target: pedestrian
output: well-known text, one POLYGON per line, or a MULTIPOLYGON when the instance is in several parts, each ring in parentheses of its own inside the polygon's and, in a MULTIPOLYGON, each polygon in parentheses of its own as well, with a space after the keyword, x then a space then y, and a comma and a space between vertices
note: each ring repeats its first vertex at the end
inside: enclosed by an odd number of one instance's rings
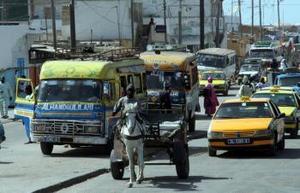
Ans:
POLYGON ((283 71, 285 71, 288 67, 286 60, 287 59, 282 59, 280 63, 280 65, 279 69, 283 71))
POLYGON ((0 85, 0 111, 2 118, 8 118, 8 106, 9 106, 13 96, 11 88, 5 80, 5 77, 2 77, 0 85))
POLYGON ((261 77, 260 80, 256 85, 256 89, 261 89, 269 86, 269 84, 265 82, 265 78, 263 77, 261 77))
POLYGON ((212 117, 210 116, 215 113, 216 109, 216 106, 220 105, 216 95, 214 87, 212 83, 213 83, 213 79, 210 75, 210 77, 208 77, 208 83, 204 89, 204 103, 205 113, 208 117, 212 117))
POLYGON ((273 71, 279 70, 278 69, 278 63, 276 59, 274 58, 273 58, 271 63, 270 66, 273 71))
POLYGON ((167 82, 165 82, 164 85, 164 90, 161 94, 160 99, 160 109, 168 109, 167 112, 170 113, 172 112, 170 110, 172 105, 171 104, 171 95, 170 97, 171 91, 170 84, 167 82))
POLYGON ((253 89, 251 83, 249 81, 248 76, 244 76, 242 82, 243 83, 239 90, 238 95, 240 97, 246 96, 250 97, 253 93, 253 89))

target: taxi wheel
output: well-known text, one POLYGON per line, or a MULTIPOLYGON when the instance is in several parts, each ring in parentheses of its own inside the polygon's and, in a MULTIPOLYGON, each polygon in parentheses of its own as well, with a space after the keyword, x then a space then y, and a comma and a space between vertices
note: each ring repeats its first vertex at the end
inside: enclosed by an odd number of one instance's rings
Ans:
POLYGON ((292 129, 290 133, 290 134, 292 138, 296 138, 298 134, 298 129, 292 129))
POLYGON ((216 150, 209 146, 208 149, 208 153, 210 157, 215 157, 217 154, 217 150, 216 150))
POLYGON ((284 150, 285 148, 285 138, 283 135, 283 137, 279 143, 278 144, 278 150, 284 150))
POLYGON ((269 155, 271 156, 275 156, 277 153, 277 144, 278 146, 277 141, 277 136, 275 135, 273 139, 273 141, 274 141, 272 146, 271 147, 269 151, 269 155))
POLYGON ((195 132, 195 127, 196 123, 195 114, 189 121, 189 130, 188 130, 190 133, 195 132))

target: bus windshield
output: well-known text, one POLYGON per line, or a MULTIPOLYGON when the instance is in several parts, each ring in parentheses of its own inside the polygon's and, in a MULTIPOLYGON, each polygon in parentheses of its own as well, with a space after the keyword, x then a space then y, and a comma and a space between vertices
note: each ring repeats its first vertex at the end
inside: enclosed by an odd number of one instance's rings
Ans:
POLYGON ((206 80, 210 77, 211 77, 215 80, 224 80, 226 79, 226 75, 223 73, 203 73, 202 77, 201 78, 202 80, 206 80))
POLYGON ((206 54, 199 54, 197 58, 197 65, 200 66, 214 67, 219 68, 224 68, 225 66, 225 56, 221 56, 206 54))
POLYGON ((151 72, 147 73, 146 77, 147 79, 146 81, 147 85, 147 89, 164 89, 167 84, 171 89, 180 89, 184 88, 184 77, 182 72, 164 72, 158 71, 160 72, 151 72))
POLYGON ((53 102, 64 101, 89 102, 96 102, 100 100, 101 92, 101 82, 96 80, 42 80, 39 87, 38 100, 38 101, 43 102, 53 102))
POLYGON ((274 51, 271 49, 253 49, 255 50, 251 50, 250 53, 250 57, 263 58, 274 58, 275 56, 274 51))

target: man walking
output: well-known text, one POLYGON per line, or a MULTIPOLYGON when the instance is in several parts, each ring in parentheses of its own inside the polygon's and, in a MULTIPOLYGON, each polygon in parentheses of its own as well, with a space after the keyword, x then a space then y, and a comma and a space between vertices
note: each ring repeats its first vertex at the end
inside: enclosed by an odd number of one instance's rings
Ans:
POLYGON ((8 118, 8 107, 12 99, 12 91, 10 87, 6 81, 5 82, 5 77, 2 77, 0 85, 0 111, 2 118, 8 118))

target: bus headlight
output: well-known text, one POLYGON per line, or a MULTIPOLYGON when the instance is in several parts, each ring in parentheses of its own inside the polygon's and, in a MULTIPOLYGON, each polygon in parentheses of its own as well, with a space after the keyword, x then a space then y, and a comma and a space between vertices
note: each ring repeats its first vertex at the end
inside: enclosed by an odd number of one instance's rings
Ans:
POLYGON ((99 127, 95 126, 89 126, 85 127, 85 133, 94 133, 92 134, 97 133, 98 133, 99 129, 99 127))

